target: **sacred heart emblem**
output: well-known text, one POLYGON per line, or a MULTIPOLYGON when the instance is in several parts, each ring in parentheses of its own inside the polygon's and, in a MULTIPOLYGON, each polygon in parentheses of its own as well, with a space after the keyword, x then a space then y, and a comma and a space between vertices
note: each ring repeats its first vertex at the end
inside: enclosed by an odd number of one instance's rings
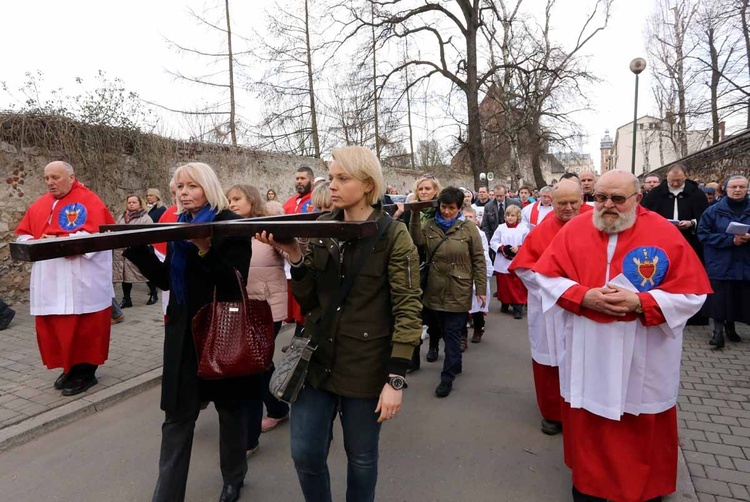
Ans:
MULTIPOLYGON (((637 265, 639 273, 645 280, 652 282, 652 278, 656 270, 656 264, 652 262, 644 262, 637 265)), ((658 260, 658 256, 656 259, 658 260)))
POLYGON ((83 204, 77 203, 71 203, 62 208, 59 213, 58 222, 59 226, 64 230, 70 232, 74 231, 81 227, 85 224, 87 217, 87 209, 83 204))
POLYGON ((622 269, 623 273, 640 292, 645 292, 660 285, 663 281, 669 268, 669 260, 664 250, 657 247, 639 247, 628 252, 622 262, 622 269))

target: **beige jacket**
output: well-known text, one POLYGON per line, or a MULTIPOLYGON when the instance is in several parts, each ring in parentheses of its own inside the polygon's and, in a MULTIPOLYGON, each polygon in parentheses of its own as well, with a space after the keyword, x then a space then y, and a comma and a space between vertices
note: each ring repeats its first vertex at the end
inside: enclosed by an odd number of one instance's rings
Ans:
POLYGON ((271 246, 253 239, 252 246, 252 252, 247 285, 248 297, 252 299, 265 300, 270 304, 274 322, 283 321, 287 316, 287 281, 284 270, 284 257, 271 246))
MULTIPOLYGON (((137 267, 133 263, 128 260, 123 258, 122 254, 125 249, 117 249, 113 251, 113 282, 140 283, 147 282, 147 279, 142 275, 137 267)), ((149 224, 154 223, 145 211, 141 217, 131 220, 128 224, 149 224)), ((117 219, 117 224, 125 224, 124 214, 117 219)))

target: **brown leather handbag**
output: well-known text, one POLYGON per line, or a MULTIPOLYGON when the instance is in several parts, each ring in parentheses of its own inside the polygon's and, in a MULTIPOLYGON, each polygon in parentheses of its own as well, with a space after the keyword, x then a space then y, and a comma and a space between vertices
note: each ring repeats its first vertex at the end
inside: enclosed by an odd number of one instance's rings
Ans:
POLYGON ((242 295, 241 302, 217 302, 217 293, 215 288, 213 302, 201 308, 192 320, 192 328, 198 359, 198 377, 205 379, 220 379, 241 377, 265 372, 271 367, 274 348, 273 319, 270 305, 265 300, 249 300, 241 275, 235 268, 235 272, 242 295))

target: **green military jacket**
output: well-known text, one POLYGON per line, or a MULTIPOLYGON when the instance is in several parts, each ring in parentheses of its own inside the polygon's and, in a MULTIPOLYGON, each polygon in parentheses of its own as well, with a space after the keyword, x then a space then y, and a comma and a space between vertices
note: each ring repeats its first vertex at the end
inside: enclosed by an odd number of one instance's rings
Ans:
MULTIPOLYGON (((366 399, 378 398, 389 372, 404 374, 414 348, 419 344, 421 333, 421 310, 418 254, 405 225, 398 221, 391 221, 389 228, 378 241, 365 263, 332 323, 331 332, 319 332, 319 322, 326 308, 334 301, 337 289, 343 281, 345 271, 362 252, 362 240, 350 240, 343 245, 343 257, 337 241, 329 238, 311 239, 301 267, 292 271, 292 290, 303 311, 308 312, 304 330, 318 346, 311 359, 307 381, 314 386, 343 396, 366 399)), ((320 220, 343 220, 343 211, 337 210, 328 215, 321 215, 320 220)), ((384 213, 378 207, 368 219, 377 221, 384 213)))
POLYGON ((485 295, 486 289, 486 266, 483 248, 479 230, 472 221, 458 221, 444 233, 432 217, 420 225, 418 218, 410 221, 410 232, 416 245, 424 248, 425 256, 430 257, 428 282, 423 297, 424 306, 435 311, 454 312, 467 312, 471 309, 474 292, 471 286, 475 285, 477 294, 485 295), (438 244, 446 235, 447 239, 438 249, 438 244))

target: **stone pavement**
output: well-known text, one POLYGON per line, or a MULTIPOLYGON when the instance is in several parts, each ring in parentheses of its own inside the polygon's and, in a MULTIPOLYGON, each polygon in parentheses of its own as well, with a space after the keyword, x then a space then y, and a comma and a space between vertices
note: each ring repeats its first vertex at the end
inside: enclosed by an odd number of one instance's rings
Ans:
MULTIPOLYGON (((113 326, 109 360, 98 372, 99 385, 76 397, 64 398, 51 385, 60 372, 47 370, 41 363, 37 348, 33 318, 28 315, 28 305, 18 304, 12 307, 18 312, 10 327, 0 333, 0 450, 6 449, 75 420, 84 413, 101 410, 112 403, 159 383, 163 336, 161 305, 146 306, 147 291, 144 285, 135 285, 133 297, 136 307, 125 310, 126 321, 113 326)), ((712 351, 706 342, 709 338, 709 327, 689 327, 685 333, 681 390, 679 401, 679 432, 682 449, 699 502, 750 501, 750 327, 738 323, 738 332, 748 341, 738 344, 728 343, 722 351, 712 351)), ((695 500, 684 489, 669 500, 695 500)))
POLYGON ((743 324, 737 324, 737 330, 746 342, 737 344, 728 342, 725 348, 714 352, 707 343, 710 337, 710 329, 706 327, 689 327, 685 332, 680 396, 678 400, 680 441, 696 492, 701 502, 724 502, 738 500, 749 501, 750 495, 750 328, 743 324))
MULTIPOLYGON (((112 326, 109 360, 97 372, 98 384, 88 391, 73 397, 63 397, 60 392, 52 387, 61 370, 48 370, 41 362, 37 344, 33 317, 29 315, 28 303, 13 305, 16 315, 9 328, 0 332, 0 449, 2 449, 2 435, 8 428, 55 409, 79 400, 96 401, 97 394, 111 393, 111 387, 120 385, 119 390, 128 387, 127 382, 162 366, 163 328, 163 317, 160 302, 151 306, 145 306, 148 295, 146 285, 136 284, 133 290, 134 308, 124 309, 125 321, 112 326)), ((116 293, 121 297, 118 286, 116 293)))

